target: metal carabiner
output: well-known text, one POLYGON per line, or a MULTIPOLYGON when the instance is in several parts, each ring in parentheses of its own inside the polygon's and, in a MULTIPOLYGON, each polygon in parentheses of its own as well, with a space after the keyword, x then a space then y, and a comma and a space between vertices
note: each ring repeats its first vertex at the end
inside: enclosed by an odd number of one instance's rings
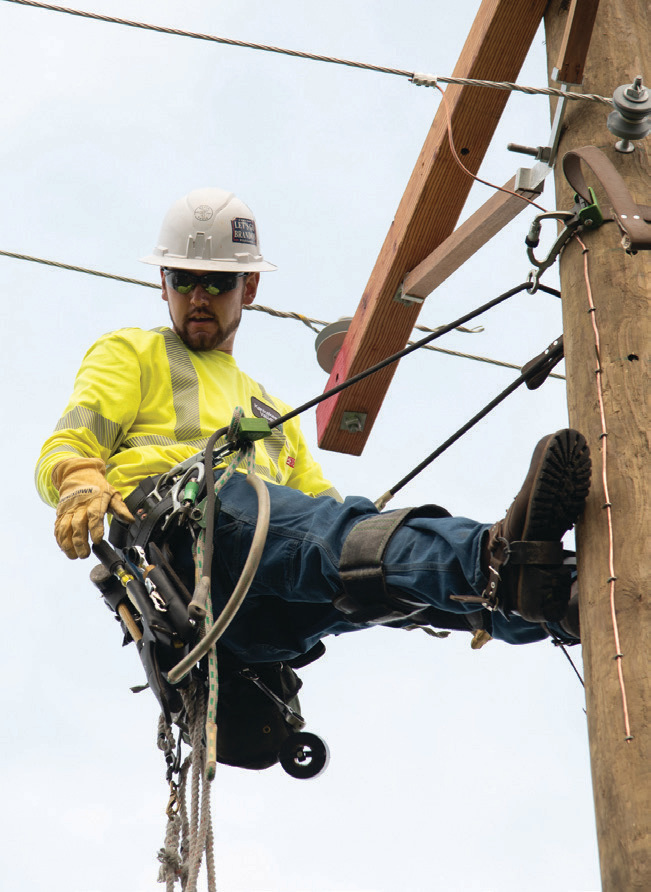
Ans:
POLYGON ((166 810, 166 815, 170 821, 181 811, 182 803, 179 794, 179 789, 176 783, 172 780, 169 781, 170 793, 166 810))
POLYGON ((203 481, 205 476, 205 466, 203 461, 197 461, 185 470, 181 476, 172 486, 169 492, 172 504, 171 512, 168 514, 162 527, 162 531, 166 530, 172 521, 176 519, 185 517, 193 507, 193 500, 185 498, 184 491, 187 485, 191 482, 195 482, 200 485, 203 481))
POLYGON ((530 285, 527 289, 528 293, 533 294, 538 290, 539 280, 543 273, 555 263, 565 246, 574 235, 577 228, 582 224, 577 214, 570 212, 557 211, 540 214, 534 218, 525 241, 527 248, 527 256, 536 268, 530 271, 528 278, 530 285), (543 219, 554 219, 567 221, 565 226, 558 236, 544 260, 538 260, 534 254, 534 249, 539 245, 543 219))
POLYGON ((183 509, 187 501, 181 494, 189 482, 202 483, 205 475, 205 465, 203 461, 197 462, 185 471, 185 472, 173 486, 170 491, 174 511, 183 509))

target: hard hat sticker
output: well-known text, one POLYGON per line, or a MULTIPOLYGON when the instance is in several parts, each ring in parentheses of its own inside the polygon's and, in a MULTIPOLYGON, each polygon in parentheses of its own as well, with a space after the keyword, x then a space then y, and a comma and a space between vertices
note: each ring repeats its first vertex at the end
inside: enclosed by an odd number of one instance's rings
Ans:
POLYGON ((232 240, 235 242, 257 245, 257 241, 255 221, 251 219, 237 217, 232 220, 232 240))

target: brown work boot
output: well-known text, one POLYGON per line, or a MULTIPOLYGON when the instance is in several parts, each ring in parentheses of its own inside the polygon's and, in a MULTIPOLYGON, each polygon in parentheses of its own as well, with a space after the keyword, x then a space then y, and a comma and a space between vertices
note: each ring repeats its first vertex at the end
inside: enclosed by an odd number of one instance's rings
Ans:
POLYGON ((572 583, 570 598, 565 614, 560 621, 560 627, 568 634, 580 642, 580 616, 578 591, 577 582, 572 583))
POLYGON ((561 538, 574 524, 581 513, 590 487, 591 464, 588 446, 583 436, 575 430, 566 429, 544 437, 536 446, 528 473, 523 485, 504 518, 493 525, 482 550, 489 581, 483 595, 487 603, 507 614, 513 612, 532 622, 560 621, 565 615, 570 597, 571 567, 565 564, 561 538))

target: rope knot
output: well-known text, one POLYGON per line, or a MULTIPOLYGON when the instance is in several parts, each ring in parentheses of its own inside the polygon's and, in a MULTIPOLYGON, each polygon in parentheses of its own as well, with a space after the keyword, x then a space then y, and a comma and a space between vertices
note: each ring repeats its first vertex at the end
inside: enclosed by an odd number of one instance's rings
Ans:
POLYGON ((171 871, 175 879, 182 879, 184 868, 182 858, 174 848, 167 846, 160 849, 157 854, 157 858, 161 865, 158 876, 157 883, 163 883, 167 882, 171 871))

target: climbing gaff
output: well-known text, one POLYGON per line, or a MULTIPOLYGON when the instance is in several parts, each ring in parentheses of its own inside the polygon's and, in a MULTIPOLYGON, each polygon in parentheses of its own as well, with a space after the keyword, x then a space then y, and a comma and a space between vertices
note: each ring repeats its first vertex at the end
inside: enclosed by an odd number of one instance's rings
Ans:
POLYGON ((273 692, 269 686, 263 682, 258 673, 253 669, 248 666, 240 670, 240 675, 253 683, 267 697, 275 704, 286 723, 296 730, 302 730, 305 726, 306 722, 300 714, 281 698, 273 692))

